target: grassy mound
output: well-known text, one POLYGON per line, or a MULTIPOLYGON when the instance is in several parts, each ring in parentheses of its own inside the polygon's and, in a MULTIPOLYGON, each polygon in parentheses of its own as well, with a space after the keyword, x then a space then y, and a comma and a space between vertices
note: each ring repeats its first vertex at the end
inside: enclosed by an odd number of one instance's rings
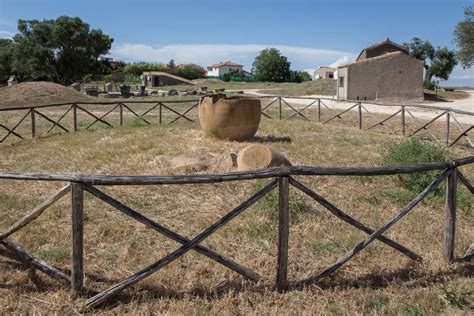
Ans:
POLYGON ((97 100, 97 99, 84 94, 62 85, 50 82, 24 82, 8 87, 0 87, 0 108, 27 107, 49 104, 84 101, 84 102, 97 100))
POLYGON ((320 80, 310 81, 297 84, 292 83, 284 84, 275 89, 263 90, 257 91, 260 93, 285 96, 293 96, 316 95, 325 95, 332 96, 336 94, 336 87, 337 83, 336 80, 330 79, 322 79, 320 80))

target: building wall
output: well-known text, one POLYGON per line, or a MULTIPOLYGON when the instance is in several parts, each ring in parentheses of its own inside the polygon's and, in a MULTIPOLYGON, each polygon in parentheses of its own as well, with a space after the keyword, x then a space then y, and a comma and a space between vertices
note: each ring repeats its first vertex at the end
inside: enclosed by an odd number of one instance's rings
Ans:
POLYGON ((207 76, 214 76, 216 77, 221 76, 227 73, 232 70, 237 70, 242 71, 244 67, 240 66, 232 66, 224 65, 224 66, 213 68, 210 72, 208 69, 207 76))
POLYGON ((418 60, 400 52, 369 59, 364 61, 354 63, 347 66, 348 75, 346 76, 348 80, 345 93, 346 93, 345 99, 354 100, 419 100, 424 98, 423 89, 423 63, 418 60))
POLYGON ((160 86, 172 85, 187 84, 187 83, 175 78, 166 76, 167 75, 144 75, 142 78, 142 83, 145 87, 150 88, 160 86))
POLYGON ((387 53, 394 52, 398 51, 403 52, 401 48, 394 45, 390 43, 388 43, 368 49, 364 49, 361 54, 357 60, 358 61, 360 61, 375 57, 380 56, 387 53))
POLYGON ((215 67, 216 68, 212 68, 210 71, 208 68, 207 75, 208 76, 218 77, 219 75, 219 68, 215 67))
POLYGON ((337 89, 337 95, 338 99, 344 100, 347 99, 348 76, 348 68, 346 67, 341 67, 343 68, 338 68, 337 89))
POLYGON ((334 72, 335 70, 331 68, 320 68, 314 71, 314 79, 328 79, 329 77, 329 73, 332 73, 334 77, 334 72))

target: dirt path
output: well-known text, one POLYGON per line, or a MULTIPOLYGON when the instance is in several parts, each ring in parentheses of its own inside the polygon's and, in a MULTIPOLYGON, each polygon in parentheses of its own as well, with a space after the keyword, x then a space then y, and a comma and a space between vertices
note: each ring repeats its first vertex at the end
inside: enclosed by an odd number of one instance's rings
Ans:
MULTIPOLYGON (((469 124, 474 124, 474 91, 465 91, 470 94, 469 98, 444 102, 432 102, 422 103, 419 105, 427 105, 437 107, 447 107, 453 109, 464 111, 473 113, 471 115, 455 114, 457 120, 462 123, 469 124)), ((327 96, 317 95, 309 95, 303 97, 312 98, 322 98, 324 103, 330 108, 343 110, 348 108, 355 103, 353 102, 346 102, 338 101, 327 96)), ((364 104, 364 107, 369 111, 374 113, 393 114, 399 110, 400 110, 400 106, 396 105, 386 105, 364 104)), ((427 119, 431 119, 445 111, 441 109, 437 110, 415 108, 408 108, 413 115, 420 118, 427 119)), ((288 97, 284 100, 295 106, 301 108, 315 100, 313 100, 288 97)), ((253 94, 259 96, 270 96, 267 94, 258 93, 259 89, 247 89, 243 91, 249 94, 253 94)))

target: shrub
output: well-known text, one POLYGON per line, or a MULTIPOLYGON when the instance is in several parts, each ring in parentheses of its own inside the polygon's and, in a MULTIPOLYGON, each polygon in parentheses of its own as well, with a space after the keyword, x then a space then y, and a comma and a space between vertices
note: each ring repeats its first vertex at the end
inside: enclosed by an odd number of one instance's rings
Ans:
MULTIPOLYGON (((414 138, 405 141, 392 143, 388 146, 388 150, 384 156, 383 161, 384 165, 394 166, 395 165, 402 165, 419 164, 440 161, 444 161, 452 158, 447 150, 440 146, 414 138)), ((406 189, 418 193, 425 189, 434 179, 440 171, 431 171, 429 172, 402 174, 397 175, 398 179, 406 189)), ((435 195, 440 195, 442 191, 440 187, 435 190, 435 195)))

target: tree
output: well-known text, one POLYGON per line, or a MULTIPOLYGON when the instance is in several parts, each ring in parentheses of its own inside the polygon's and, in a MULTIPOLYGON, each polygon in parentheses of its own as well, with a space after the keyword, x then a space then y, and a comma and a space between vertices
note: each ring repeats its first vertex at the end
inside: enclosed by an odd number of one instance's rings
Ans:
POLYGON ((311 81, 312 79, 309 73, 305 71, 291 71, 291 82, 300 83, 308 81, 311 81))
POLYGON ((255 75, 257 80, 261 81, 278 82, 289 82, 291 79, 290 67, 290 63, 285 56, 282 56, 278 50, 274 48, 266 48, 260 52, 258 56, 254 59, 252 71, 255 75))
POLYGON ((473 65, 474 61, 474 23, 473 19, 474 15, 474 6, 470 6, 464 9, 464 13, 465 19, 457 23, 454 33, 454 41, 458 48, 457 56, 462 65, 464 69, 469 68, 473 65))
POLYGON ((12 64, 12 44, 13 44, 12 40, 8 39, 0 39, 0 82, 4 82, 8 80, 9 77, 12 72, 11 66, 12 64))
POLYGON ((419 37, 415 37, 408 43, 403 43, 402 45, 408 49, 409 53, 411 56, 423 61, 424 63, 425 69, 429 69, 429 65, 427 62, 428 60, 433 58, 435 51, 435 50, 432 45, 429 41, 424 41, 418 38, 419 37))
POLYGON ((435 50, 429 41, 424 41, 416 37, 415 37, 408 43, 402 43, 408 50, 410 55, 418 59, 423 61, 426 72, 425 83, 428 85, 432 84, 432 77, 438 77, 436 78, 447 80, 457 62, 455 52, 450 50, 446 47, 437 47, 435 50))
POLYGON ((207 70, 200 66, 195 64, 186 64, 179 67, 176 67, 174 70, 168 71, 186 79, 191 80, 202 78, 206 78, 207 70))
POLYGON ((67 84, 81 79, 87 74, 97 74, 103 70, 98 59, 99 55, 107 54, 111 47, 113 39, 98 29, 90 29, 89 25, 76 17, 61 16, 54 20, 18 20, 18 33, 13 38, 13 58, 12 71, 24 80, 29 79, 38 80, 36 79, 47 80, 67 84))
POLYGON ((168 68, 172 69, 176 68, 176 65, 174 59, 171 59, 168 63, 168 68))

